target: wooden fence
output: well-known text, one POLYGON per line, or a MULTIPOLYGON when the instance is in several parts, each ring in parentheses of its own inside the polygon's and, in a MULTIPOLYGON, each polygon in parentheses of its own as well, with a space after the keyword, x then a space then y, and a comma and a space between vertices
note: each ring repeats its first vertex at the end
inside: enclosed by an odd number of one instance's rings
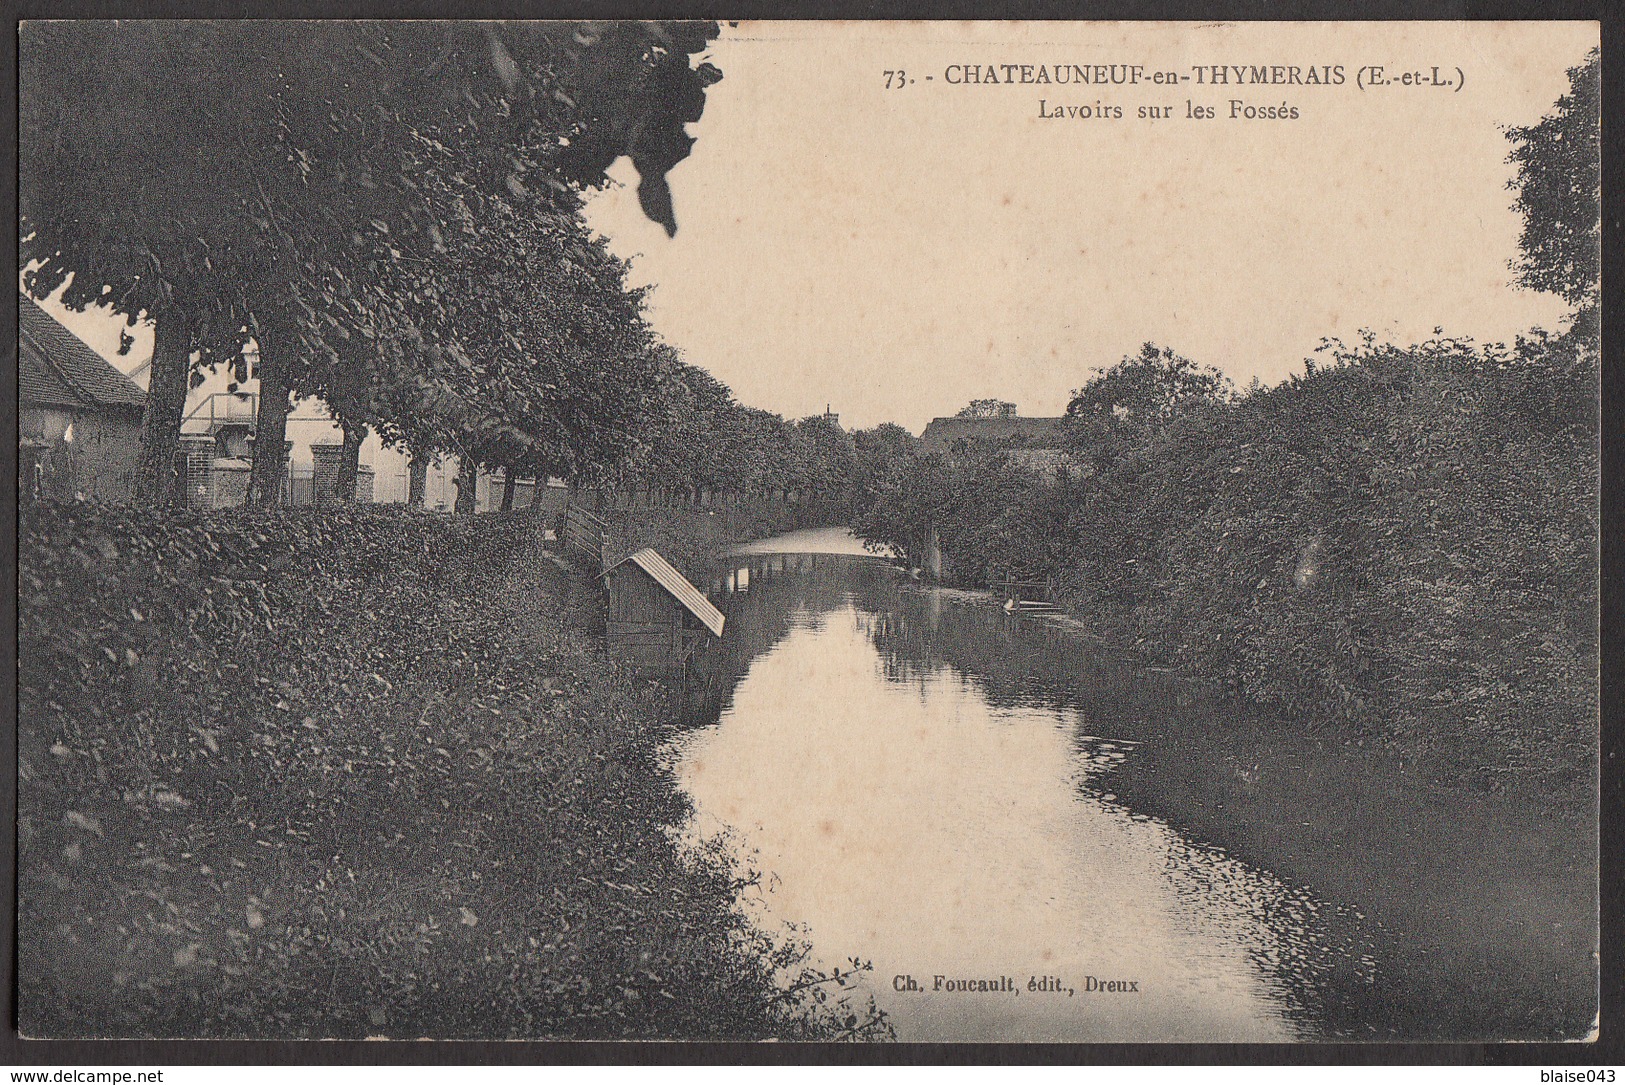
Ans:
POLYGON ((572 554, 587 562, 596 570, 601 570, 603 566, 605 539, 607 529, 603 520, 574 502, 569 502, 565 507, 561 540, 562 547, 567 554, 572 554))
POLYGON ((1049 611, 1057 609, 1054 578, 1040 580, 1019 578, 1012 570, 994 574, 989 580, 989 587, 1003 599, 1007 610, 1018 611, 1049 611))

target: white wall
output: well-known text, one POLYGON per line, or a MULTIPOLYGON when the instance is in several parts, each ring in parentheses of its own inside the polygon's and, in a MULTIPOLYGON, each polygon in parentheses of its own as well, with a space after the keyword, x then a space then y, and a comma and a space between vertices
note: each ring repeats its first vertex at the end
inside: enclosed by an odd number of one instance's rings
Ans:
MULTIPOLYGON (((228 419, 249 421, 253 419, 253 402, 228 395, 233 376, 232 367, 223 365, 206 372, 202 383, 188 393, 182 433, 201 434, 209 432, 212 420, 228 419)), ((312 444, 340 443, 343 431, 331 417, 325 404, 318 398, 297 399, 287 419, 286 439, 293 442, 289 464, 296 469, 310 469, 313 465, 312 444)), ((374 469, 374 501, 378 503, 405 503, 409 489, 409 458, 404 450, 385 446, 381 438, 373 432, 362 445, 359 462, 374 469)), ((456 500, 457 457, 449 455, 444 461, 430 466, 426 482, 425 507, 452 510, 456 500)), ((144 360, 116 356, 111 360, 145 389, 151 376, 144 360)), ((483 508, 492 483, 488 476, 480 475, 476 494, 483 508)), ((257 394, 260 381, 254 377, 238 386, 239 391, 257 394)))

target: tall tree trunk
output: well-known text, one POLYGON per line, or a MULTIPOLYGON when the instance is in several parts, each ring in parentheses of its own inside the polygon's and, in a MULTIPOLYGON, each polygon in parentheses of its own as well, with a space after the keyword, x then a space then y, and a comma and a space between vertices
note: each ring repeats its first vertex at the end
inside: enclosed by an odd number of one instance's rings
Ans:
POLYGON ((547 481, 545 477, 537 477, 533 482, 533 490, 531 499, 527 507, 534 508, 541 506, 545 493, 547 481))
POLYGON ((425 504, 426 494, 427 474, 429 466, 429 456, 414 449, 410 452, 409 467, 409 485, 407 501, 409 506, 422 508, 425 504))
POLYGON ((184 488, 175 475, 175 459, 179 449, 180 429, 189 388, 192 341, 190 321, 182 311, 172 308, 157 319, 148 393, 142 428, 140 458, 135 484, 135 502, 143 505, 166 506, 184 502, 184 488))
POLYGON ((459 456, 459 467, 457 479, 457 493, 454 511, 456 515, 473 517, 475 511, 477 476, 477 466, 473 458, 467 454, 459 456))
POLYGON ((259 380, 259 399, 247 504, 254 509, 272 509, 280 503, 285 454, 286 422, 289 411, 289 390, 290 351, 295 350, 293 336, 269 332, 263 326, 256 336, 260 347, 259 380))
POLYGON ((343 445, 336 484, 337 498, 341 503, 352 504, 356 502, 356 494, 360 451, 369 431, 365 424, 341 422, 343 445))
POLYGON ((505 470, 505 478, 500 509, 504 511, 512 510, 516 489, 517 477, 512 470, 505 470))

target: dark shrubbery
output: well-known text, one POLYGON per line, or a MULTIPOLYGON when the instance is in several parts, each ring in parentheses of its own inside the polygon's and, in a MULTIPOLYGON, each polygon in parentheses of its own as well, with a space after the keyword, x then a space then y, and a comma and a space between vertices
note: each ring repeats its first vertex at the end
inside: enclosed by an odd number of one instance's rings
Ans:
POLYGON ((933 486, 901 486, 861 524, 874 537, 917 535, 935 518, 950 571, 973 583, 1000 565, 1056 577, 1072 611, 1152 655, 1303 720, 1333 719, 1384 735, 1433 758, 1441 775, 1499 787, 1513 771, 1535 786, 1590 785, 1598 714, 1598 442, 1596 353, 1573 338, 1536 336, 1504 349, 1442 339, 1408 349, 1365 343, 1276 387, 1238 397, 1204 394, 1142 426, 1122 407, 1075 421, 1076 457, 1093 470, 1071 479, 1018 478, 996 462, 936 469, 933 486))
POLYGON ((577 619, 598 600, 540 553, 540 533, 522 512, 463 521, 400 509, 283 514, 260 520, 80 506, 28 509, 20 541, 19 738, 19 958, 21 1030, 33 1036, 824 1037, 885 1031, 876 1017, 836 1015, 780 993, 774 968, 796 969, 795 954, 743 929, 723 867, 685 861, 666 828, 684 816, 682 801, 651 758, 671 709, 653 686, 616 671, 577 619))

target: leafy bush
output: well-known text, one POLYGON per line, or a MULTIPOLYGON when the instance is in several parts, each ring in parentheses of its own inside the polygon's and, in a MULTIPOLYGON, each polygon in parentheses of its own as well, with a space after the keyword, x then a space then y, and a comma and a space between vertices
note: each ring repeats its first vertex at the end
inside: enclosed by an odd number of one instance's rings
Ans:
POLYGON ((1442 338, 1407 349, 1366 340, 1351 350, 1332 344, 1329 360, 1274 388, 1235 397, 1175 354, 1148 349, 1079 393, 1071 416, 1077 457, 1094 468, 1086 478, 1048 480, 991 462, 901 473, 858 526, 873 538, 918 538, 935 525, 952 574, 971 583, 1004 566, 1057 578, 1069 607, 1109 635, 1304 721, 1335 720, 1402 742, 1448 777, 1501 787, 1515 771, 1534 787, 1589 783, 1598 714, 1598 483, 1597 353, 1581 336, 1536 334, 1505 348, 1442 338), (1139 414, 1110 410, 1130 392, 1156 408, 1139 414))
POLYGON ((458 520, 404 510, 285 512, 270 519, 49 505, 28 512, 19 549, 19 960, 21 1029, 35 1036, 831 1037, 885 1033, 883 1018, 784 994, 776 979, 798 976, 798 947, 747 929, 730 906, 736 885, 721 865, 681 857, 667 828, 685 814, 681 798, 652 758, 672 710, 659 688, 613 669, 581 620, 602 606, 595 593, 542 555, 538 527, 522 513, 458 520))

